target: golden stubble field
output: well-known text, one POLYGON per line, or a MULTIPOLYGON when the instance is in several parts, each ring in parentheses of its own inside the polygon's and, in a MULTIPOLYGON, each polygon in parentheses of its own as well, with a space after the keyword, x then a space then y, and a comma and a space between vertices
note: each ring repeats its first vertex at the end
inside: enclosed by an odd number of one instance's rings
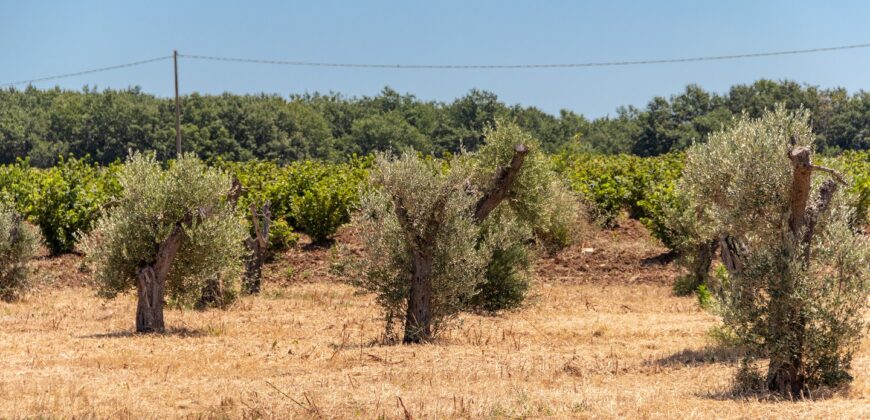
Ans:
MULTIPOLYGON (((673 297, 668 283, 644 278, 644 273, 619 273, 619 268, 571 253, 541 263, 534 297, 526 309, 497 317, 465 315, 436 344, 409 346, 380 344, 382 324, 372 296, 357 294, 351 286, 307 276, 306 281, 268 284, 261 296, 243 298, 227 311, 167 311, 167 335, 132 335, 135 300, 129 295, 108 302, 94 296, 93 290, 72 286, 42 288, 22 302, 0 306, 0 417, 121 418, 530 418, 870 418, 870 343, 866 340, 852 367, 856 378, 850 388, 810 401, 796 402, 734 397, 728 392, 736 364, 734 351, 717 347, 707 333, 718 319, 698 309, 694 298, 673 297)), ((656 253, 643 239, 628 237, 634 241, 604 252, 606 260, 656 253)), ((625 238, 618 232, 593 240, 593 247, 625 238)))

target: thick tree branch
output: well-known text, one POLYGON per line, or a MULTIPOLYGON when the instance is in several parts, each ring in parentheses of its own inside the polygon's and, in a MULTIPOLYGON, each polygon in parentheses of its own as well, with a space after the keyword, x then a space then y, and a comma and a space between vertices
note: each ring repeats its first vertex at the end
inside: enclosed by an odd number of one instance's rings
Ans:
POLYGON ((231 187, 227 195, 227 199, 229 203, 233 206, 235 206, 237 202, 240 197, 246 190, 241 184, 238 178, 234 177, 232 181, 231 187))
POLYGON ((263 210, 259 215, 255 204, 250 204, 249 211, 251 212, 253 225, 255 234, 254 237, 258 243, 260 248, 265 249, 268 247, 268 236, 271 219, 270 204, 268 201, 263 206, 263 210), (260 219, 262 215, 262 224, 261 226, 260 219))
POLYGON ((249 207, 254 233, 253 235, 246 238, 245 243, 249 253, 246 263, 245 274, 245 278, 243 284, 247 291, 252 294, 259 293, 261 287, 262 271, 262 267, 266 260, 270 255, 268 239, 271 220, 270 202, 267 199, 262 206, 262 211, 258 211, 257 206, 252 203, 249 207))
POLYGON ((791 161, 793 170, 792 181, 789 200, 790 208, 789 227, 792 234, 796 236, 805 225, 805 218, 811 187, 812 165, 810 161, 810 149, 806 147, 795 147, 789 151, 788 156, 791 161))
POLYGON ((825 172, 829 174, 840 183, 845 186, 849 185, 844 176, 836 170, 822 166, 813 164, 811 167, 812 170, 817 171, 825 172))
POLYGON ((721 235, 719 241, 720 252, 723 264, 728 272, 730 276, 737 276, 742 273, 744 266, 743 260, 744 260, 748 251, 745 245, 737 239, 729 235, 721 235))
POLYGON ((789 221, 790 230, 794 235, 798 235, 801 229, 805 229, 802 240, 805 245, 809 244, 812 239, 816 225, 821 214, 827 210, 837 189, 837 182, 848 186, 846 180, 839 172, 823 166, 815 165, 810 161, 810 150, 805 147, 795 147, 788 153, 793 167, 792 187, 790 194, 790 205, 791 215, 789 221), (811 206, 808 205, 811 188, 811 176, 813 171, 819 171, 829 173, 836 181, 828 180, 823 183, 819 191, 819 196, 811 206))
POLYGON ((416 252, 419 248, 419 237, 414 231, 413 224, 401 198, 397 195, 393 193, 392 199, 396 215, 400 225, 406 237, 411 253, 416 252))
POLYGON ((804 255, 805 261, 809 261, 811 248, 810 244, 820 217, 827 212, 830 207, 834 195, 838 188, 838 184, 833 180, 828 179, 824 182, 820 188, 818 196, 812 206, 810 207, 806 216, 806 228, 803 240, 805 246, 804 255))
POLYGON ((477 223, 482 222, 497 206, 502 201, 507 197, 522 166, 525 158, 528 153, 528 149, 524 144, 515 145, 515 152, 513 157, 509 166, 504 168, 499 168, 493 179, 491 188, 481 198, 478 202, 475 209, 474 218, 477 223))
POLYGON ((444 221, 444 212, 448 199, 454 190, 451 186, 438 197, 433 205, 432 213, 424 230, 424 235, 421 239, 424 244, 432 244, 437 236, 438 232, 444 221))

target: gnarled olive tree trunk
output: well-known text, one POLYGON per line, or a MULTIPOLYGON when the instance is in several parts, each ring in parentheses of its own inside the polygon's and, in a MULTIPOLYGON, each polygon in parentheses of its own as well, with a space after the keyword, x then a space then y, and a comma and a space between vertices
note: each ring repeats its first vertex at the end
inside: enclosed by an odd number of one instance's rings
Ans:
POLYGON ((154 260, 140 263, 136 276, 138 300, 136 319, 136 331, 141 333, 160 332, 165 331, 164 319, 163 315, 165 284, 171 266, 184 238, 183 222, 179 222, 175 226, 170 236, 159 245, 158 251, 154 260))
MULTIPOLYGON (((412 271, 406 314, 403 343, 419 343, 432 340, 432 308, 433 289, 431 277, 433 270, 435 243, 440 228, 441 214, 449 194, 443 194, 432 208, 433 212, 421 235, 415 232, 405 208, 398 197, 394 197, 394 201, 397 217, 406 234, 410 248, 412 271)), ((475 207, 473 216, 475 223, 481 223, 509 194, 528 152, 526 145, 517 145, 510 165, 500 169, 494 174, 490 189, 480 198, 475 207)))
POLYGON ((431 305, 433 294, 431 279, 433 260, 431 253, 427 252, 414 252, 412 258, 412 270, 411 287, 409 293, 405 323, 404 343, 418 343, 430 339, 432 335, 432 320, 431 305))

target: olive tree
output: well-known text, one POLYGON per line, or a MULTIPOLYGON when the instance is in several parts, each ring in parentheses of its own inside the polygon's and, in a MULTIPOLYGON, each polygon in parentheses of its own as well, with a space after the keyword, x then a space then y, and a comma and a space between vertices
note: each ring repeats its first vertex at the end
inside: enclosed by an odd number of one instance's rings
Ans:
POLYGON ((12 208, 4 203, 0 202, 0 300, 7 301, 15 301, 28 289, 29 283, 26 262, 35 255, 39 244, 40 236, 36 228, 24 222, 23 217, 12 208))
POLYGON ((728 276, 709 287, 715 292, 724 321, 753 351, 751 356, 770 359, 765 382, 768 389, 794 397, 803 396, 809 388, 820 385, 836 385, 850 380, 848 369, 852 355, 866 329, 864 318, 870 286, 870 242, 853 228, 854 209, 840 185, 846 182, 838 173, 812 163, 813 137, 806 111, 789 112, 781 108, 765 113, 761 119, 742 118, 732 129, 711 135, 707 144, 694 146, 688 152, 681 188, 691 202, 690 211, 695 215, 697 238, 716 240, 728 276))
POLYGON ((224 288, 228 290, 240 273, 245 252, 243 242, 247 235, 246 223, 234 211, 231 177, 219 169, 209 167, 192 154, 184 155, 163 169, 153 156, 136 153, 130 157, 118 175, 123 191, 111 208, 98 220, 95 230, 83 242, 102 296, 113 297, 130 289, 137 289, 136 332, 159 332, 164 330, 163 309, 167 296, 180 303, 190 303, 199 298, 205 285, 216 280, 228 283, 224 288))
POLYGON ((359 286, 374 293, 385 310, 388 334, 392 334, 395 321, 404 317, 404 343, 417 343, 431 340, 444 321, 459 312, 477 306, 487 310, 493 307, 475 298, 485 293, 498 301, 495 306, 514 305, 521 301, 527 287, 528 256, 523 248, 533 237, 553 246, 564 246, 570 241, 579 211, 578 200, 559 183, 549 166, 549 159, 539 151, 537 142, 513 124, 501 124, 498 129, 486 129, 486 144, 476 153, 464 153, 446 161, 426 158, 407 152, 397 157, 382 154, 377 157, 371 176, 371 188, 363 196, 355 221, 365 242, 359 286))

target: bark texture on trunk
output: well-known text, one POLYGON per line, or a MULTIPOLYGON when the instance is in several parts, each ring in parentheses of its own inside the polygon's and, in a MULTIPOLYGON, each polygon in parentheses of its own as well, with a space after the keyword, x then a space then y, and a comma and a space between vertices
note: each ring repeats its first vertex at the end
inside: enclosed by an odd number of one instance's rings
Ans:
POLYGON ((164 295, 164 284, 160 283, 152 266, 144 266, 139 268, 137 275, 137 288, 138 298, 136 318, 136 332, 142 333, 159 332, 163 332, 165 328, 163 317, 164 295))
POLYGON ((254 235, 246 239, 245 244, 249 251, 249 255, 246 262, 243 286, 246 292, 250 294, 257 294, 261 291, 262 273, 262 267, 269 256, 269 249, 268 238, 271 221, 270 203, 266 202, 259 212, 256 206, 252 204, 249 209, 251 214, 254 231, 254 235))
POLYGON ((413 269, 405 322, 405 332, 403 342, 407 344, 412 343, 420 343, 432 337, 432 317, 431 308, 433 291, 431 281, 433 259, 430 253, 415 253, 412 259, 413 269))
POLYGON ((721 235, 719 241, 719 245, 722 262, 730 276, 737 276, 742 274, 744 265, 743 260, 748 252, 745 245, 739 240, 729 235, 721 235))
POLYGON ((793 169, 792 181, 789 199, 790 211, 789 225, 791 233, 795 235, 804 228, 805 217, 809 200, 809 195, 811 188, 812 165, 810 161, 810 150, 805 147, 796 147, 790 151, 789 155, 793 169))
POLYGON ((767 388, 772 391, 795 398, 801 398, 805 389, 805 378, 801 373, 801 358, 798 356, 790 357, 785 360, 771 360, 766 382, 767 388))
POLYGON ((834 195, 838 189, 838 183, 830 179, 825 181, 819 189, 819 193, 817 198, 807 212, 806 217, 806 228, 804 232, 803 242, 805 246, 804 253, 804 260, 807 264, 811 257, 811 249, 810 245, 820 218, 823 214, 827 212, 830 207, 834 195))
POLYGON ((718 239, 706 242, 703 242, 697 245, 694 260, 691 267, 691 273, 693 280, 693 289, 703 284, 707 284, 708 282, 709 273, 715 253, 719 243, 718 239))
POLYGON ((173 261, 181 245, 184 235, 183 226, 184 222, 179 222, 174 228, 169 237, 160 244, 154 261, 141 263, 137 273, 137 290, 138 298, 136 320, 136 331, 141 333, 158 332, 166 331, 163 316, 165 283, 173 261))
POLYGON ((475 209, 474 218, 477 223, 482 222, 508 195, 528 153, 528 148, 524 145, 520 144, 515 146, 515 151, 509 166, 503 168, 499 168, 493 178, 491 187, 478 202, 475 209))

